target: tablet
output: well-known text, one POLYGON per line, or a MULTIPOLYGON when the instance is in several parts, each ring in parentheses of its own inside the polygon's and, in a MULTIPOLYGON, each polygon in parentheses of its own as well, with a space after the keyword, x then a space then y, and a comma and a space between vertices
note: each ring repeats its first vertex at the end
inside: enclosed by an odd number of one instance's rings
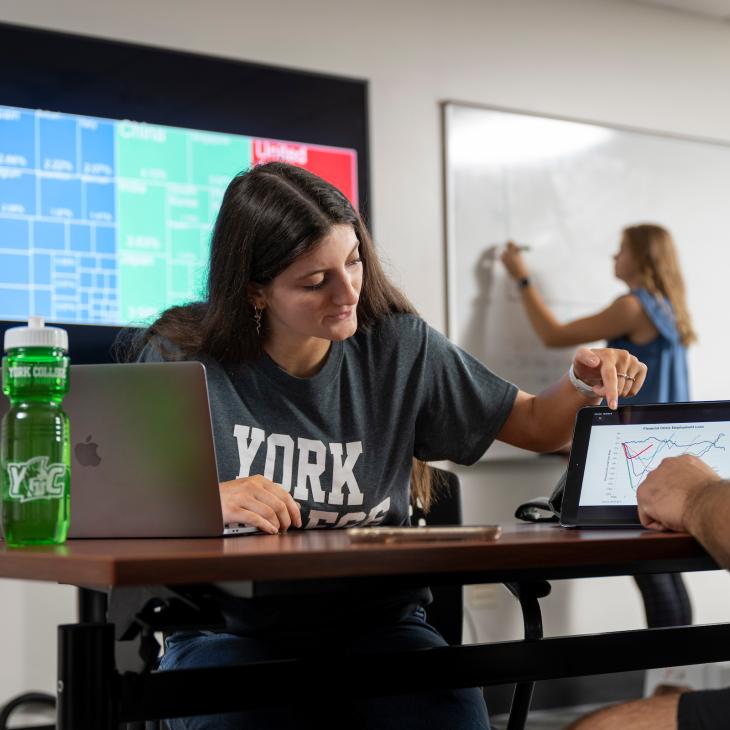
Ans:
POLYGON ((629 406, 621 406, 615 412, 603 406, 582 408, 577 415, 561 513, 561 524, 572 527, 595 526, 623 526, 639 524, 636 495, 639 486, 664 458, 692 454, 700 458, 724 478, 730 478, 730 401, 700 402, 629 406))

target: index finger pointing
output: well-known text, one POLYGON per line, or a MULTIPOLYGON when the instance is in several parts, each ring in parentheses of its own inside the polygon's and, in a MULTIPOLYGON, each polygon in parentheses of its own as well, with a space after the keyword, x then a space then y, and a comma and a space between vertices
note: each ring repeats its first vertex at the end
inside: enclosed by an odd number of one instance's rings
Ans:
POLYGON ((608 407, 613 410, 617 409, 618 387, 617 368, 615 362, 607 362, 603 361, 601 365, 601 376, 608 407))

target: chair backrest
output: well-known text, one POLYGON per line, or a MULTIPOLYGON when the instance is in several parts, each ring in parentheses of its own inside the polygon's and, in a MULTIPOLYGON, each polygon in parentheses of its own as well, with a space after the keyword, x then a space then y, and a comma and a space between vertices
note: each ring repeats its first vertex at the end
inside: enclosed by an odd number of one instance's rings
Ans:
MULTIPOLYGON (((411 519, 413 525, 423 524, 432 525, 456 525, 462 523, 461 502, 461 490, 459 478, 455 473, 432 467, 440 487, 428 513, 424 513, 420 507, 414 507, 411 519)), ((462 586, 445 585, 443 586, 431 586, 434 601, 426 608, 429 623, 437 629, 449 644, 460 644, 462 639, 463 605, 463 595, 462 586)))

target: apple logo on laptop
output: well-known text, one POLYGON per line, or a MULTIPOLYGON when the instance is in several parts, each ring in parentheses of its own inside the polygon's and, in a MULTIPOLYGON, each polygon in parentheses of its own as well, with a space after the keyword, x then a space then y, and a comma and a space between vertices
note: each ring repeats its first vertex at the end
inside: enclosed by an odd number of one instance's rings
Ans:
POLYGON ((98 466, 101 461, 101 459, 97 452, 98 444, 91 441, 91 435, 89 435, 84 442, 77 443, 74 450, 78 462, 83 466, 98 466))

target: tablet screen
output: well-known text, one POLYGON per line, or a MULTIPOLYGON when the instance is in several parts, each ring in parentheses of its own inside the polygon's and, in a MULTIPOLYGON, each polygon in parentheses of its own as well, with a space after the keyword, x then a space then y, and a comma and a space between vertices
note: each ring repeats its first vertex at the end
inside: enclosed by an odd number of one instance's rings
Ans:
POLYGON ((638 522, 636 494, 638 488, 647 477, 665 458, 691 454, 701 459, 723 478, 730 478, 730 402, 713 402, 708 403, 624 406, 613 412, 603 407, 583 409, 577 420, 567 484, 565 509, 576 524, 638 522))
POLYGON ((715 422, 656 424, 595 425, 591 431, 579 504, 583 506, 620 505, 636 505, 636 490, 651 471, 657 468, 664 458, 688 454, 692 454, 700 458, 722 476, 730 476, 730 455, 728 435, 730 431, 730 421, 715 422))

